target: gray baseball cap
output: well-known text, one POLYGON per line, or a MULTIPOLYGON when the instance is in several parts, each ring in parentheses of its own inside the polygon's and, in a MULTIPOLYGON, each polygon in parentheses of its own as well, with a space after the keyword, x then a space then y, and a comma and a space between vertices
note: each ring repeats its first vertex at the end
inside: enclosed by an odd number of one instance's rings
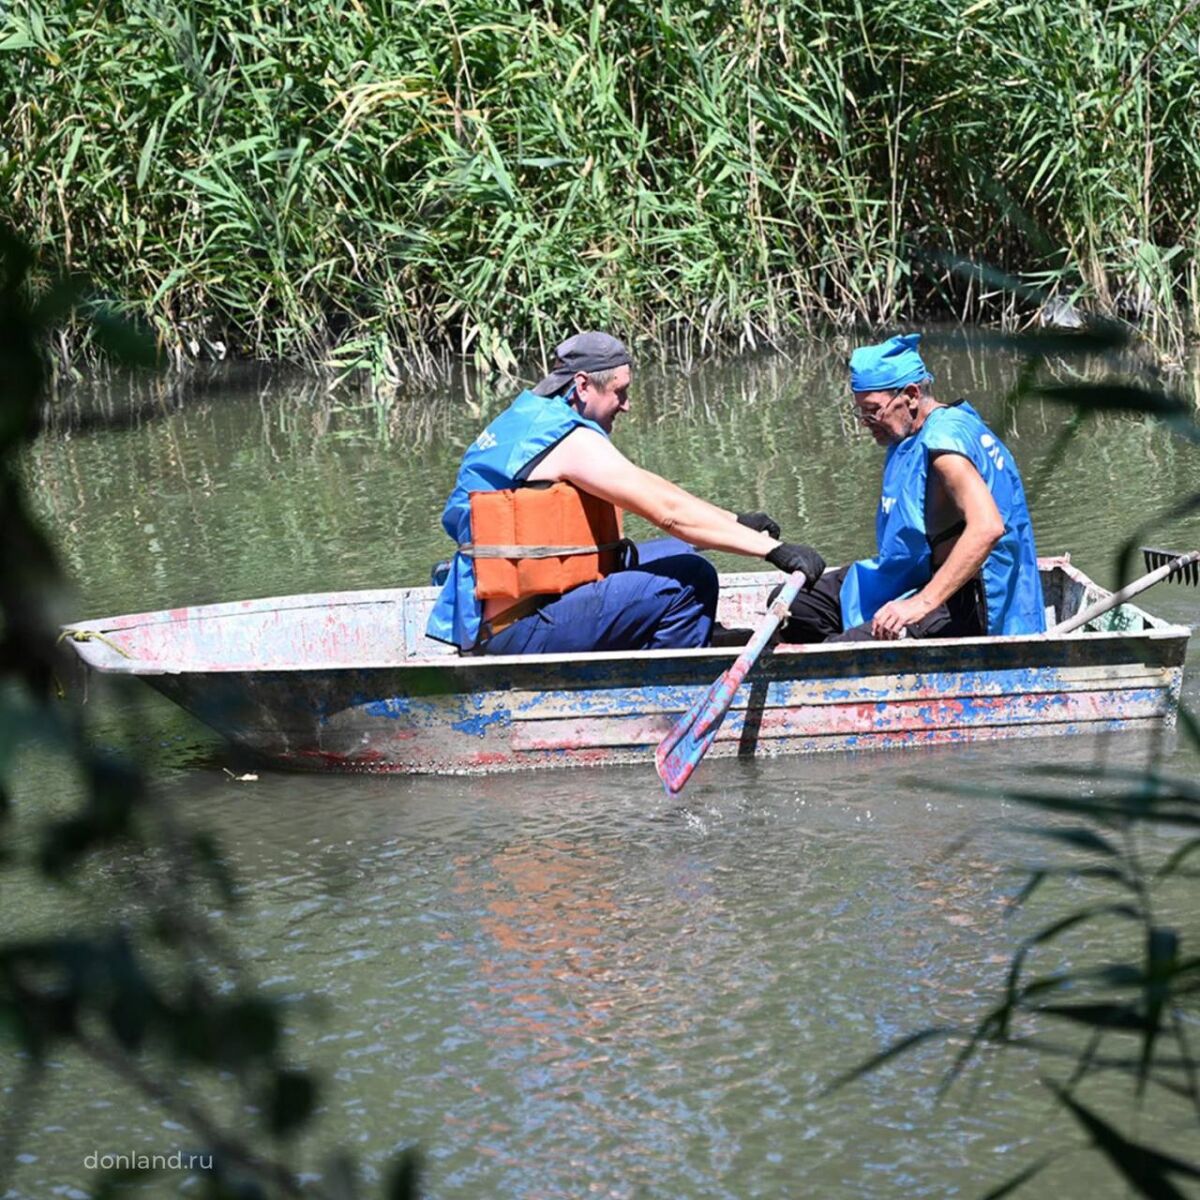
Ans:
POLYGON ((556 348, 555 368, 532 389, 533 393, 540 396, 556 395, 577 372, 587 373, 611 370, 631 362, 630 352, 620 340, 604 332, 590 331, 577 334, 567 339, 556 348))

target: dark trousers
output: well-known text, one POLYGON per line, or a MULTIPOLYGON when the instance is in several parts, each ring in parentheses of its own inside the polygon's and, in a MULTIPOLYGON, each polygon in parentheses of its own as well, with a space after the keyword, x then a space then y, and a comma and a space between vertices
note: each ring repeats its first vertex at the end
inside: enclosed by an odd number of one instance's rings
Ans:
POLYGON ((480 649, 485 654, 582 653, 594 651, 696 648, 710 644, 720 586, 714 565, 688 545, 675 539, 660 539, 639 544, 639 565, 575 589, 548 602, 537 611, 517 621, 483 643, 480 649))
MULTIPOLYGON (((781 640, 792 643, 873 641, 870 621, 847 630, 843 628, 840 592, 848 567, 825 572, 810 591, 800 593, 790 606, 790 616, 783 629, 781 640)), ((920 621, 905 627, 910 638, 947 638, 981 636, 987 633, 986 604, 980 579, 976 577, 920 621)))

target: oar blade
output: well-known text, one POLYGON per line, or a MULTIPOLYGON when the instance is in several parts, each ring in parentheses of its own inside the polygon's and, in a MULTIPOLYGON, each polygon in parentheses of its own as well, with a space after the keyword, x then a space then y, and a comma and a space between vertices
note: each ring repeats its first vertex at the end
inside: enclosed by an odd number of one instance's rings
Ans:
POLYGON ((660 742, 656 750, 656 766, 661 777, 664 763, 667 758, 695 726, 702 713, 708 710, 728 672, 721 675, 710 687, 700 694, 683 716, 676 722, 672 729, 660 742))
POLYGON ((656 759, 658 773, 668 794, 677 795, 684 787, 714 741, 728 711, 728 703, 722 708, 705 707, 703 729, 699 720, 686 729, 669 752, 656 759))
POLYGON ((743 653, 686 712, 659 744, 656 753, 656 769, 670 795, 677 794, 684 786, 712 744, 737 691, 779 625, 786 617, 789 605, 805 582, 804 574, 796 570, 788 579, 755 630, 743 653))

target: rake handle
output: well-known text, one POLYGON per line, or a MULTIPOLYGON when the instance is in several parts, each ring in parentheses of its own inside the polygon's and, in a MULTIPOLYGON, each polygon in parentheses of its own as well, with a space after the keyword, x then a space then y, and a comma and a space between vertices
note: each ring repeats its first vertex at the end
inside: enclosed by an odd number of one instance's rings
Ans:
POLYGON ((1195 550, 1181 555, 1120 589, 1109 596, 1097 601, 1079 613, 1053 627, 1048 633, 1058 635, 1069 633, 1138 595, 1152 586, 1192 563, 1200 561, 1200 550, 1195 550))

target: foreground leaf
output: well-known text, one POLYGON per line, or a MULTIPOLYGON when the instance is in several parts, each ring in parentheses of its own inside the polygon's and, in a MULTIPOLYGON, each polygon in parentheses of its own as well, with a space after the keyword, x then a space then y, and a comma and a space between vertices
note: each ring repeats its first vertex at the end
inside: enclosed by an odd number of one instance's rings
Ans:
POLYGON ((1026 1167, 1001 1185, 985 1194, 980 1200, 998 1200, 1013 1193, 1041 1171, 1046 1166, 1052 1161, 1055 1156, 1047 1155, 1026 1167))
POLYGON ((1089 1134, 1094 1144, 1138 1193, 1150 1200, 1187 1200, 1186 1196, 1167 1177, 1169 1173, 1200 1179, 1200 1167, 1158 1152, 1149 1147, 1130 1141, 1117 1130, 1073 1098, 1067 1091, 1051 1081, 1044 1081, 1089 1134))
POLYGON ((931 1027, 901 1039, 879 1053, 837 1077, 821 1091, 821 1095, 826 1096, 846 1085, 869 1073, 902 1054, 929 1040, 947 1036, 955 1031, 949 1027, 931 1027))

